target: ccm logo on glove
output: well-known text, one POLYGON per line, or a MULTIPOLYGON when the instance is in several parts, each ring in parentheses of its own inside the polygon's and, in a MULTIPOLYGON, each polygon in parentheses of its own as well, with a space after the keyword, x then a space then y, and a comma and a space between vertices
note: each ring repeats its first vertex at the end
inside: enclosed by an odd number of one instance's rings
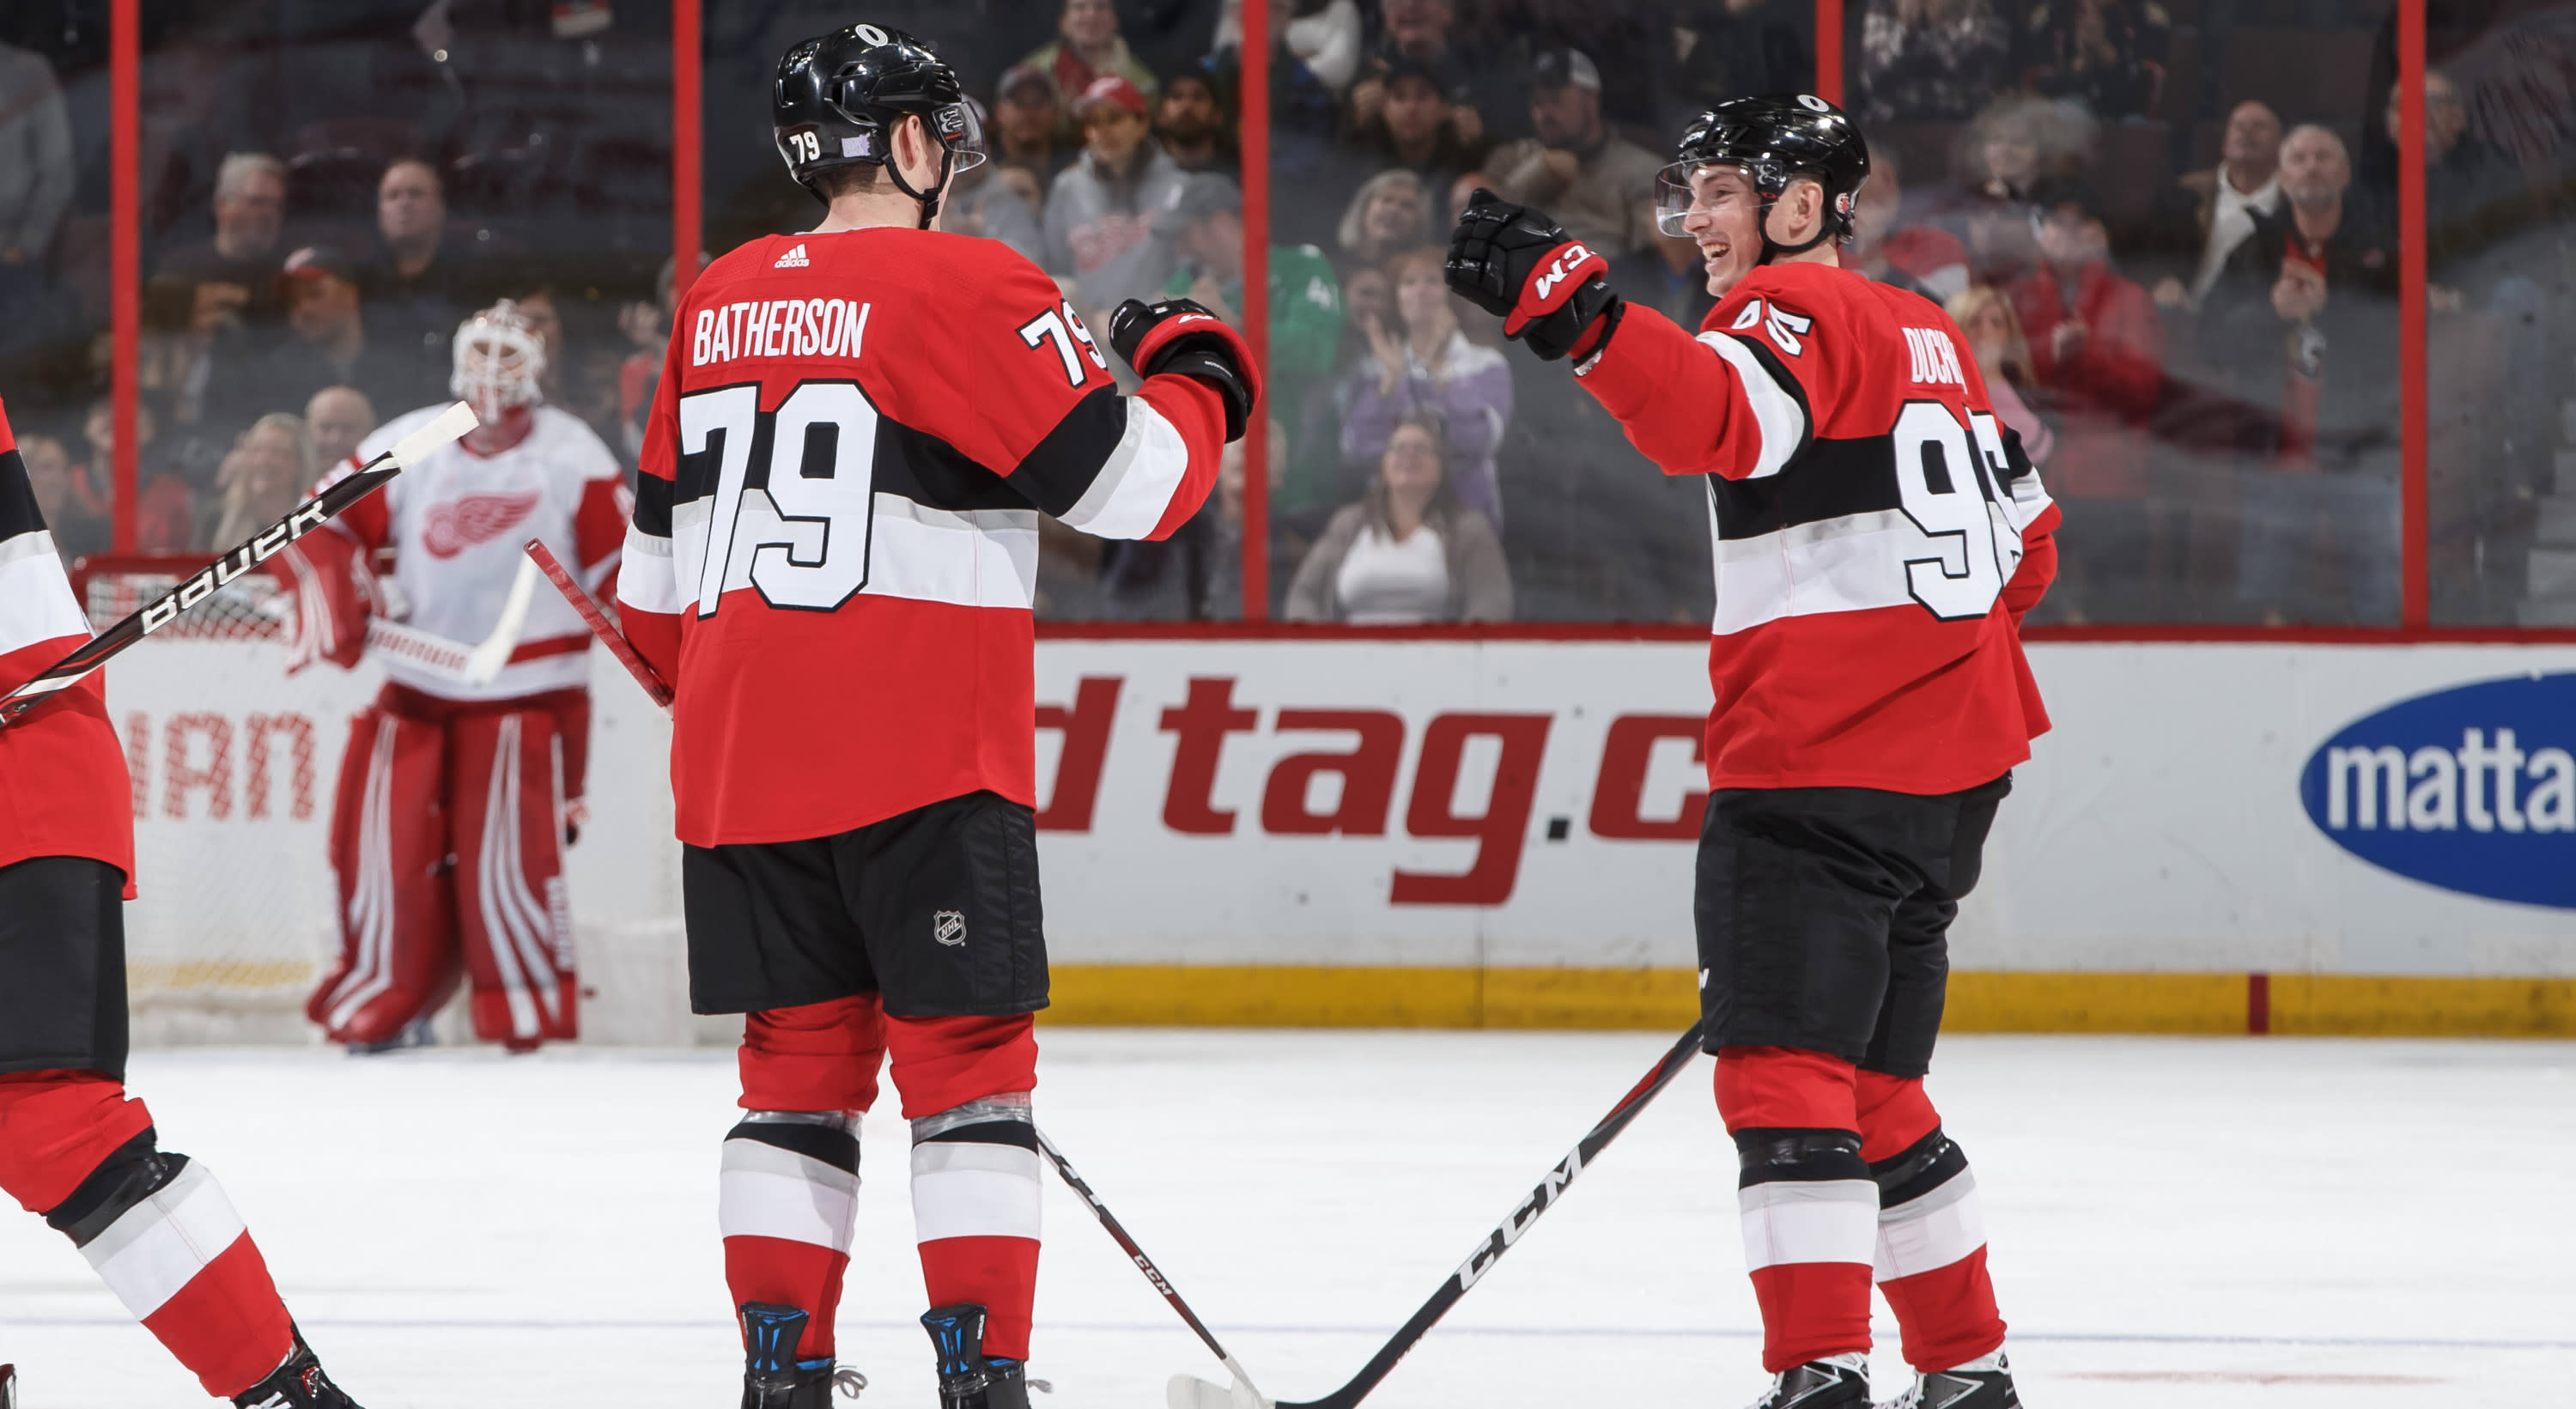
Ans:
POLYGON ((1578 240, 1564 244, 1554 251, 1543 269, 1530 281, 1525 295, 1506 322, 1506 336, 1518 336, 1526 324, 1556 311, 1578 288, 1594 278, 1607 278, 1608 261, 1578 240))

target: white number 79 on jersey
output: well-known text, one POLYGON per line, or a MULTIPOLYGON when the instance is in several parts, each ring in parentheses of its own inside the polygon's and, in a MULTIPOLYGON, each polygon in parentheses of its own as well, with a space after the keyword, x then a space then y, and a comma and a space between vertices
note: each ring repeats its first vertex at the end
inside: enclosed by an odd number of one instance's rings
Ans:
POLYGON ((713 495, 675 507, 672 543, 679 580, 696 579, 699 617, 716 614, 723 591, 752 585, 772 607, 834 611, 867 584, 878 413, 853 381, 801 383, 769 416, 767 452, 755 466, 754 452, 761 421, 758 384, 746 384, 686 394, 678 400, 679 454, 691 457, 719 450, 713 495), (702 529, 689 523, 698 504, 706 506, 702 529))

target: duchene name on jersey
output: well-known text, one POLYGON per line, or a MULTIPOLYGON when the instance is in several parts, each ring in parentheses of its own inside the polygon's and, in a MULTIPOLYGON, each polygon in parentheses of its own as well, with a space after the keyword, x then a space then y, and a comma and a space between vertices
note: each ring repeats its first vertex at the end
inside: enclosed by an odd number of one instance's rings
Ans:
POLYGON ((751 357, 859 358, 871 305, 850 300, 818 298, 739 302, 699 310, 692 338, 691 366, 696 367, 751 357))

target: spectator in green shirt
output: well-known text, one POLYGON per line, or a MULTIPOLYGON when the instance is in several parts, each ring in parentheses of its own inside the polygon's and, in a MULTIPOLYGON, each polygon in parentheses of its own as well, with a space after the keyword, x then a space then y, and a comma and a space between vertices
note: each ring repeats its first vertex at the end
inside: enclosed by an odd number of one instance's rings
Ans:
MULTIPOLYGON (((1330 398, 1330 384, 1344 319, 1339 286, 1330 261, 1316 245, 1272 246, 1268 254, 1268 384, 1272 415, 1290 427, 1288 462, 1270 466, 1273 503, 1282 514, 1304 509, 1329 511, 1335 504, 1336 437, 1328 409, 1320 418, 1304 415, 1310 397, 1330 398)), ((1188 177, 1176 202, 1158 218, 1158 231, 1170 239, 1181 263, 1163 293, 1192 298, 1231 323, 1241 324, 1244 233, 1239 189, 1229 177, 1204 173, 1188 177)))

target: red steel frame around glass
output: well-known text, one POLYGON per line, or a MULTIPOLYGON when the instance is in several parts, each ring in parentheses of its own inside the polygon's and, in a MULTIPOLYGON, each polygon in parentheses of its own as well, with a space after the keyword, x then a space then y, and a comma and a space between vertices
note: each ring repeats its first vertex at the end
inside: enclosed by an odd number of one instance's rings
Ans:
MULTIPOLYGON (((2403 598, 2397 628, 2171 626, 2031 627, 2031 640, 2076 641, 2394 644, 2499 643, 2576 644, 2576 629, 2433 629, 2429 611, 2428 370, 2424 98, 2426 0, 2397 0, 2401 418, 2403 598)), ((131 554, 137 532, 140 266, 140 0, 110 0, 112 405, 115 422, 113 540, 118 554, 131 554)), ((1269 626, 1269 446, 1259 417, 1246 442, 1241 625, 1046 623, 1041 634, 1062 639, 1105 637, 1576 640, 1692 640, 1706 636, 1703 628, 1621 623, 1510 624, 1402 629, 1269 626)), ((1244 217, 1243 304, 1244 331, 1267 372, 1268 354, 1270 0, 1241 0, 1242 46, 1238 68, 1244 217)), ((703 248, 703 0, 672 0, 672 244, 676 287, 694 280, 703 248)), ((1814 0, 1818 94, 1840 103, 1844 94, 1845 0, 1814 0)))

